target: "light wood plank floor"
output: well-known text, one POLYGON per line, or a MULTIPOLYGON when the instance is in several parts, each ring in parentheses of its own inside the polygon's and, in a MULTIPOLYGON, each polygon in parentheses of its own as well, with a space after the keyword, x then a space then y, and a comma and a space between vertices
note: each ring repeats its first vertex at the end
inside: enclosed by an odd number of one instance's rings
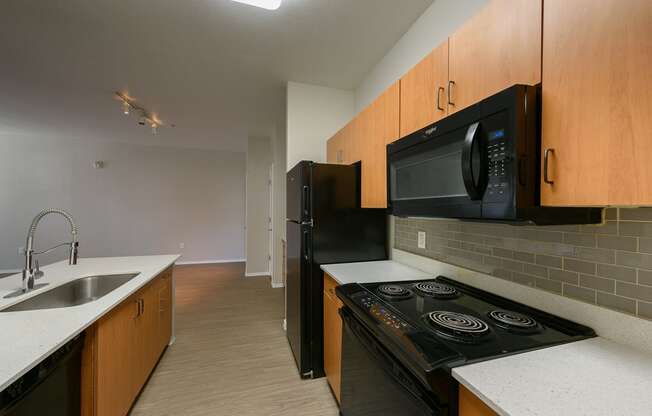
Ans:
POLYGON ((194 416, 198 415, 233 416, 266 415, 336 416, 339 412, 325 380, 300 380, 282 326, 284 311, 283 289, 270 289, 269 278, 244 278, 244 263, 203 266, 179 266, 175 268, 176 292, 176 343, 168 348, 151 378, 131 412, 131 416, 194 416))

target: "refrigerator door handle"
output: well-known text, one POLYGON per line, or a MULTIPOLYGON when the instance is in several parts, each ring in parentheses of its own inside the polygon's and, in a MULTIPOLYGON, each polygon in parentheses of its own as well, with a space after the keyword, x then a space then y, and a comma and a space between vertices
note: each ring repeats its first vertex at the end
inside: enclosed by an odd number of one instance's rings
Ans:
POLYGON ((305 230, 303 232, 303 240, 302 244, 303 250, 303 255, 305 260, 309 260, 309 251, 308 247, 309 241, 309 231, 305 230))
POLYGON ((310 200, 309 187, 307 186, 303 186, 302 201, 302 208, 304 213, 304 217, 310 215, 310 200))

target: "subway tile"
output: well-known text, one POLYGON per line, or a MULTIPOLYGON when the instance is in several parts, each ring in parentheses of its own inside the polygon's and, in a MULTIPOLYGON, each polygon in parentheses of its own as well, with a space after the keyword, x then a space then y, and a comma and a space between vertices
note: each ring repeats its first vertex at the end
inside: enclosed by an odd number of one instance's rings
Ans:
POLYGON ((502 265, 502 259, 500 258, 489 256, 485 256, 484 259, 484 264, 491 266, 497 267, 501 267, 502 265))
POLYGON ((626 298, 606 293, 601 292, 597 292, 597 303, 598 305, 632 314, 636 314, 636 301, 626 298))
POLYGON ((617 253, 617 264, 625 266, 640 268, 645 269, 652 270, 652 255, 648 254, 642 254, 619 251, 617 253))
POLYGON ((512 276, 512 280, 517 283, 529 286, 535 286, 536 278, 536 277, 529 275, 521 273, 515 272, 512 276))
POLYGON ((615 266, 603 264, 597 264, 597 275, 603 277, 609 278, 621 281, 635 283, 636 281, 636 271, 635 269, 618 266, 615 266))
POLYGON ((514 252, 510 250, 508 250, 501 248, 495 247, 491 250, 493 250, 493 255, 498 257, 509 258, 513 258, 514 256, 514 252))
POLYGON ((607 234, 615 235, 618 234, 618 221, 607 221, 603 224, 589 225, 584 225, 580 227, 582 233, 607 234))
POLYGON ((563 287, 563 295, 569 297, 591 303, 596 303, 596 291, 592 289, 582 288, 574 285, 564 284, 563 287))
POLYGON ((596 274, 596 264, 578 260, 568 258, 564 258, 564 269, 566 270, 588 274, 596 274))
POLYGON ((609 208, 604 210, 605 212, 605 219, 608 220, 617 220, 618 218, 618 208, 609 208))
POLYGON ((572 232, 579 232, 580 230, 580 226, 578 225, 551 225, 547 226, 540 226, 532 227, 530 228, 535 228, 544 231, 551 231, 572 232))
POLYGON ((524 267, 524 272, 533 275, 540 277, 547 278, 548 274, 548 269, 545 267, 537 265, 531 264, 525 264, 524 267))
POLYGON ((561 268, 562 268, 562 258, 560 257, 556 257, 547 255, 537 254, 536 257, 536 263, 542 265, 550 267, 561 268))
POLYGON ((638 315, 647 319, 652 319, 652 303, 642 302, 643 301, 639 301, 637 302, 638 308, 638 315))
POLYGON ((652 302, 652 287, 642 286, 621 282, 616 282, 616 294, 619 295, 644 301, 648 302, 652 302))
POLYGON ((615 293, 615 281, 610 279, 606 279, 598 277, 580 274, 580 286, 597 290, 610 293, 615 293))
POLYGON ((518 238, 523 239, 536 241, 553 242, 557 242, 561 243, 563 240, 563 234, 560 232, 545 231, 529 230, 518 230, 517 234, 518 238))
POLYGON ((556 293, 561 294, 562 292, 562 282, 556 281, 540 278, 536 278, 535 283, 536 283, 536 287, 547 291, 556 293))
POLYGON ((512 274, 512 272, 508 270, 498 268, 500 269, 494 269, 493 274, 496 278, 497 277, 508 280, 511 280, 512 274))
POLYGON ((633 252, 637 251, 638 245, 637 239, 633 237, 626 237, 603 235, 597 235, 597 243, 599 248, 614 249, 618 250, 633 251, 633 252))
POLYGON ((447 247, 442 248, 442 252, 447 255, 463 258, 469 260, 482 264, 483 260, 483 255, 466 251, 447 247))
POLYGON ((483 243, 488 246, 492 246, 503 247, 504 245, 504 241, 502 238, 490 237, 485 237, 483 243))
POLYGON ((491 249, 485 246, 481 246, 479 245, 477 246, 476 246, 474 251, 478 252, 479 253, 487 255, 491 255, 492 253, 491 249))
POLYGON ((455 240, 447 240, 447 244, 445 244, 449 247, 456 248, 461 248, 462 244, 462 242, 455 240))
POLYGON ((596 245, 596 234, 586 233, 564 233, 564 238, 563 242, 567 244, 578 246, 595 247, 596 245))
POLYGON ((640 270, 638 270, 638 283, 639 285, 643 285, 652 286, 652 271, 640 270))
POLYGON ((535 261, 535 256, 534 254, 520 251, 515 251, 514 254, 514 259, 520 261, 530 263, 534 263, 535 261))
POLYGON ((647 221, 652 222, 652 208, 634 208, 636 209, 620 208, 620 219, 626 221, 647 221))
POLYGON ((619 224, 619 234, 622 236, 652 237, 652 223, 640 222, 622 222, 622 220, 619 224))
POLYGON ((639 251, 642 253, 652 253, 652 238, 640 238, 639 247, 639 251))
POLYGON ((579 283, 579 278, 578 273, 554 269, 549 269, 549 278, 552 280, 559 281, 576 285, 579 283))
POLYGON ((504 258, 502 267, 507 270, 515 271, 519 272, 523 271, 523 267, 524 267, 523 263, 518 262, 506 259, 505 260, 504 258))
POLYGON ((594 248, 582 247, 576 247, 572 256, 580 259, 592 261, 602 263, 614 264, 616 261, 616 255, 614 250, 594 248))

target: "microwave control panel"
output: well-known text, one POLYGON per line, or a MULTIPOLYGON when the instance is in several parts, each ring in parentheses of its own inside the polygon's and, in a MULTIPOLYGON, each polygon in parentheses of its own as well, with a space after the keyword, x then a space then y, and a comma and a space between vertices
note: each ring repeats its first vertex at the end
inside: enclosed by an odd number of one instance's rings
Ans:
POLYGON ((490 201, 496 201, 503 200, 506 195, 510 194, 510 184, 508 180, 509 162, 511 161, 509 145, 506 138, 504 129, 501 129, 489 132, 487 143, 488 169, 488 180, 487 189, 483 199, 490 201))

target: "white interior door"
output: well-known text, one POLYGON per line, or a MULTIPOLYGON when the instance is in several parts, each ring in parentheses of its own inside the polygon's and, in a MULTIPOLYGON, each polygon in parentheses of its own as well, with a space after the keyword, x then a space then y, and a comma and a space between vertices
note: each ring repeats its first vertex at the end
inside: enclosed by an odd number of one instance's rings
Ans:
POLYGON ((274 271, 273 266, 274 268, 273 244, 274 242, 273 233, 273 221, 272 221, 274 201, 274 184, 273 182, 274 164, 271 164, 269 169, 268 192, 269 198, 268 221, 268 246, 269 272, 271 277, 274 271))

